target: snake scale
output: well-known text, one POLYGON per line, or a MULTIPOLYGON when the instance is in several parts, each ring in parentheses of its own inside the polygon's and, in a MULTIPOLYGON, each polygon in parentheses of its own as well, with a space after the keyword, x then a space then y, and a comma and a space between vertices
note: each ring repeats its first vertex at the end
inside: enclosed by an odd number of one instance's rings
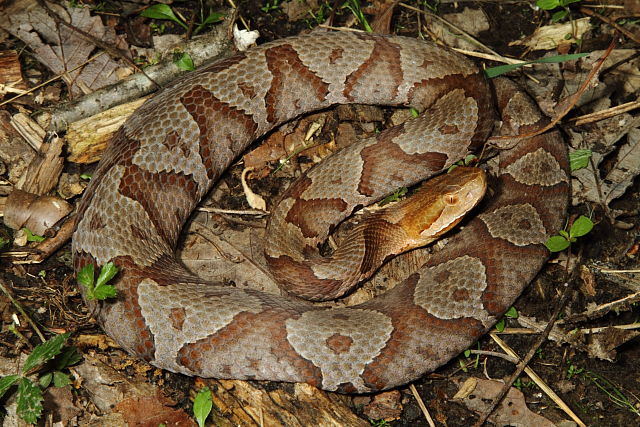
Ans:
POLYGON ((174 250, 182 227, 197 204, 223 172, 251 142, 278 125, 307 112, 345 103, 411 106, 428 112, 382 133, 358 146, 343 150, 323 169, 321 165, 292 186, 272 215, 267 232, 275 245, 265 253, 277 279, 291 273, 306 282, 332 282, 335 267, 309 266, 300 260, 327 235, 327 229, 360 206, 445 168, 482 144, 493 131, 496 104, 502 121, 499 133, 510 136, 525 133, 546 123, 536 106, 511 81, 498 79, 490 86, 474 64, 451 51, 410 38, 344 33, 315 33, 271 42, 204 67, 178 80, 141 106, 114 135, 81 202, 73 242, 74 266, 77 271, 90 262, 97 266, 113 261, 120 269, 116 281, 118 297, 95 305, 96 316, 103 329, 128 351, 161 368, 194 376, 310 383, 326 390, 345 392, 371 392, 404 384, 438 367, 469 346, 491 327, 539 271, 549 254, 542 243, 562 227, 568 203, 569 184, 566 147, 556 131, 524 140, 499 153, 499 172, 490 185, 494 195, 482 205, 480 212, 418 271, 391 290, 364 303, 348 307, 320 307, 301 299, 211 283, 198 278, 175 259, 174 250))

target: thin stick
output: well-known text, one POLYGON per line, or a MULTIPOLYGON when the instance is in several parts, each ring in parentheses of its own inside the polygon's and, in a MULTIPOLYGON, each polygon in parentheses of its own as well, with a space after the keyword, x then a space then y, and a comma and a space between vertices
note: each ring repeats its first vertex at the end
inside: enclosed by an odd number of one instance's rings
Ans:
POLYGON ((3 102, 0 102, 0 106, 7 104, 23 96, 33 92, 38 89, 49 84, 54 81, 61 78, 65 74, 72 72, 82 67, 98 58, 100 56, 107 53, 103 51, 95 55, 88 59, 84 62, 73 68, 57 75, 42 83, 18 95, 3 102))
POLYGON ((435 427, 435 424, 427 408, 417 390, 413 384, 409 384, 411 385, 409 387, 421 410, 430 427, 435 427))
POLYGON ((16 300, 13 297, 2 283, 0 283, 0 289, 10 300, 14 306, 25 318, 34 330, 43 343, 46 339, 38 327, 35 323, 22 307, 20 303, 16 300))
MULTIPOLYGON (((546 383, 534 370, 527 366, 524 371, 536 384, 546 394, 568 415, 580 426, 586 426, 580 419, 566 404, 546 383)), ((518 357, 514 350, 500 338, 495 334, 491 332, 490 336, 505 352, 514 357, 518 358, 518 357)))
MULTIPOLYGON (((483 425, 487 420, 506 395, 514 382, 526 368, 535 355, 537 350, 544 342, 547 338, 560 313, 564 307, 568 298, 571 293, 572 286, 565 282, 563 292, 547 325, 527 354, 517 366, 514 372, 506 382, 499 394, 495 397, 491 405, 482 415, 474 425, 479 427, 483 425)), ((583 427, 585 424, 580 421, 579 424, 583 427)), ((577 422, 579 421, 576 416, 577 422)))

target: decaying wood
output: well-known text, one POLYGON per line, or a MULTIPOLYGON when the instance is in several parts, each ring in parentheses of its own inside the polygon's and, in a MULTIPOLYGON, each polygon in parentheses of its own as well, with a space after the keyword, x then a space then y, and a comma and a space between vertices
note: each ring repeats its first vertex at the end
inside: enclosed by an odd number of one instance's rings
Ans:
POLYGON ((0 93, 9 91, 8 88, 19 89, 26 89, 26 85, 23 79, 18 55, 16 51, 12 50, 0 51, 0 93))

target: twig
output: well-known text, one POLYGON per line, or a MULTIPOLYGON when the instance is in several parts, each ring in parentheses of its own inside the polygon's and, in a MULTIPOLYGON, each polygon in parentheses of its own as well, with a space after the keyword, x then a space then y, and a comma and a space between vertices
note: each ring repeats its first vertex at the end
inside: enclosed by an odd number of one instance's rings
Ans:
POLYGON ((474 425, 479 427, 483 425, 491 414, 501 402, 508 392, 510 387, 526 368, 535 355, 537 350, 544 342, 547 338, 560 313, 564 307, 573 288, 569 283, 565 283, 563 292, 545 329, 538 337, 536 341, 532 346, 527 354, 517 366, 513 374, 506 382, 500 393, 494 399, 491 405, 474 425))
MULTIPOLYGON (((546 383, 534 370, 527 366, 524 371, 535 383, 546 394, 568 415, 580 426, 586 426, 580 419, 566 404, 546 383)), ((517 355, 513 349, 495 334, 491 333, 490 335, 499 346, 507 353, 517 358, 517 355)), ((510 384, 507 392, 511 386, 510 384)))
POLYGON ((34 330, 43 343, 44 342, 47 341, 36 324, 26 312, 22 307, 20 303, 16 300, 13 297, 2 283, 0 283, 0 290, 7 296, 14 306, 24 317, 34 330))
POLYGON ((64 75, 74 71, 82 67, 98 58, 100 56, 107 52, 101 52, 88 59, 84 62, 73 68, 57 75, 38 85, 25 91, 14 97, 4 101, 0 103, 0 107, 6 104, 10 103, 19 98, 23 96, 33 92, 44 86, 45 86, 54 81, 61 78, 64 75))
POLYGON ((497 352, 481 350, 469 350, 469 353, 472 354, 483 355, 495 357, 504 359, 505 360, 514 364, 518 364, 519 360, 518 358, 511 355, 497 352))
POLYGON ((609 25, 613 27, 618 31, 623 34, 628 38, 636 43, 640 43, 640 38, 633 33, 625 29, 625 28, 618 24, 612 19, 608 17, 602 15, 592 10, 587 8, 582 7, 578 10, 583 14, 597 18, 609 25))
POLYGON ((635 109, 640 107, 640 100, 636 100, 603 110, 573 118, 570 120, 575 120, 575 125, 578 126, 606 119, 635 109))
MULTIPOLYGON (((608 48, 598 60, 577 92, 567 98, 565 108, 560 112, 545 126, 540 129, 524 134, 521 134, 513 136, 507 135, 490 137, 487 141, 492 142, 502 140, 506 140, 531 138, 541 134, 551 129, 565 116, 570 112, 582 95, 587 89, 604 63, 605 59, 610 55, 616 44, 614 38, 608 48)), ((503 149, 508 149, 513 147, 500 147, 503 149)))
POLYGON ((413 384, 409 384, 411 385, 409 387, 421 410, 430 427, 435 427, 435 424, 427 408, 417 390, 413 384))
POLYGON ((502 55, 492 49, 479 41, 472 36, 461 28, 449 22, 443 18, 439 16, 434 14, 404 3, 399 3, 399 5, 407 9, 424 14, 426 16, 428 16, 441 22, 447 26, 455 31, 466 39, 471 43, 492 54, 498 57, 502 58, 502 55))
POLYGON ((640 292, 636 292, 623 298, 607 303, 598 306, 585 312, 569 316, 558 322, 558 324, 562 324, 573 323, 595 318, 597 318, 614 310, 628 309, 631 305, 640 301, 640 292))
POLYGON ((262 216, 270 214, 268 211, 256 210, 258 209, 241 210, 225 209, 209 207, 201 207, 196 210, 203 212, 220 214, 239 215, 245 215, 262 216))

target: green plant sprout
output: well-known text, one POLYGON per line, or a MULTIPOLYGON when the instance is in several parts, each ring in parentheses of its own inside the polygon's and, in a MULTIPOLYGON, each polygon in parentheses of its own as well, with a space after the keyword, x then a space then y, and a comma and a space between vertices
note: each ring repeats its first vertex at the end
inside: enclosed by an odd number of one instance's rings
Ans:
POLYGON ((552 236, 543 244, 552 252, 559 252, 568 248, 570 244, 575 242, 578 237, 581 237, 589 233, 592 229, 594 225, 592 221, 587 217, 582 215, 575 220, 568 231, 564 230, 559 231, 558 235, 552 236))
POLYGON ((0 378, 0 399, 13 385, 18 384, 17 397, 17 415, 27 423, 36 424, 42 412, 43 390, 52 384, 56 387, 64 387, 71 383, 71 379, 62 370, 79 362, 82 358, 75 347, 63 347, 70 334, 64 333, 36 346, 26 360, 19 374, 10 375, 0 378), (46 372, 38 378, 37 384, 27 377, 41 370, 46 372))
POLYGON ((516 309, 512 306, 505 312, 503 316, 495 325, 496 330, 499 332, 503 332, 505 328, 506 324, 506 322, 505 318, 509 318, 516 319, 520 316, 519 315, 516 309))
POLYGON ((340 8, 349 10, 355 17, 360 23, 366 32, 372 33, 373 30, 365 16, 361 8, 360 0, 347 0, 340 8))
POLYGON ((79 272, 77 278, 78 282, 87 289, 87 294, 86 296, 88 300, 103 300, 115 297, 117 293, 116 288, 108 283, 118 272, 118 268, 111 261, 101 267, 101 270, 97 280, 95 280, 94 269, 94 264, 86 264, 79 272))
POLYGON ((540 9, 550 11, 559 8, 563 9, 552 14, 552 22, 559 22, 570 14, 569 4, 578 2, 581 0, 537 0, 536 4, 540 9))
MULTIPOLYGON (((171 7, 165 4, 155 4, 143 10, 140 14, 141 16, 153 19, 164 20, 170 20, 181 26, 186 31, 188 31, 189 27, 185 21, 177 16, 171 8, 171 7)), ((211 12, 207 17, 202 20, 202 22, 195 27, 193 34, 196 35, 202 31, 207 25, 218 23, 224 19, 224 14, 215 12, 211 12)))
POLYGON ((205 422, 211 411, 213 406, 212 393, 209 388, 205 386, 205 387, 200 390, 194 399, 193 408, 194 417, 195 417, 198 423, 199 427, 205 427, 205 422))

